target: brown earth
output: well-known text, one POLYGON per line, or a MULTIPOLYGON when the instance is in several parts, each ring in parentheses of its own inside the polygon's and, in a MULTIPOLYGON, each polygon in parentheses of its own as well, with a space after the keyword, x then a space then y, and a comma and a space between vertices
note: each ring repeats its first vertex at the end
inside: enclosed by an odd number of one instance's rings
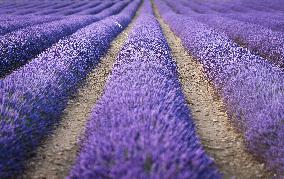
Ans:
POLYGON ((96 67, 88 76, 84 85, 80 88, 78 93, 74 99, 70 100, 67 107, 64 112, 59 124, 50 136, 47 137, 43 143, 38 149, 36 153, 36 156, 27 162, 27 169, 23 177, 31 179, 36 178, 46 178, 50 179, 63 178, 68 175, 68 173, 74 162, 79 148, 79 142, 84 132, 85 125, 97 100, 102 95, 107 78, 111 71, 114 62, 123 44, 127 38, 130 31, 137 17, 139 12, 137 12, 134 18, 127 28, 111 43, 111 46, 107 53, 96 67))
POLYGON ((243 136, 236 131, 230 123, 223 102, 206 78, 201 65, 191 57, 183 46, 181 41, 170 29, 168 25, 164 22, 155 6, 154 7, 154 12, 162 28, 162 29, 172 51, 172 54, 178 66, 179 78, 189 107, 196 124, 197 132, 204 147, 209 156, 213 159, 220 170, 224 174, 224 178, 244 179, 267 178, 272 178, 273 174, 266 170, 264 164, 260 162, 249 153, 246 151, 243 136))
MULTIPOLYGON (((197 132, 206 151, 214 160, 216 164, 224 174, 224 178, 238 178, 242 179, 251 178, 272 178, 273 175, 265 169, 264 164, 258 161, 249 153, 245 149, 243 137, 231 126, 222 101, 206 79, 201 65, 192 58, 187 52, 179 39, 162 20, 156 8, 154 8, 155 14, 161 26, 171 48, 173 56, 176 61, 183 90, 197 127, 197 132)), ((59 124, 51 135, 46 138, 42 145, 38 148, 36 156, 28 161, 27 169, 23 177, 26 178, 64 178, 74 162, 79 148, 78 143, 84 131, 85 125, 91 112, 92 108, 103 92, 105 83, 115 60, 134 23, 133 21, 112 43, 110 48, 107 54, 88 77, 85 85, 80 88, 76 97, 70 101, 59 124)), ((137 17, 138 12, 134 19, 137 17)))

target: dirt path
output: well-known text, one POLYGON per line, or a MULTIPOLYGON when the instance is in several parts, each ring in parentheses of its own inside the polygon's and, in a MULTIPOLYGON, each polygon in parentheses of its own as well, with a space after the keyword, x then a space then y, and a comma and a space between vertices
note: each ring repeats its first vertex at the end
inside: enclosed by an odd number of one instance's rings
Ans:
POLYGON ((224 178, 254 179, 255 178, 271 178, 272 174, 268 172, 264 169, 264 164, 259 162, 249 153, 245 151, 244 140, 240 134, 234 130, 230 123, 227 115, 224 109, 224 105, 219 97, 214 92, 214 90, 206 79, 204 74, 202 71, 202 66, 193 59, 187 52, 183 46, 181 40, 173 34, 168 25, 164 23, 156 8, 154 8, 155 14, 160 23, 172 51, 173 56, 177 63, 180 81, 189 106, 191 108, 193 117, 197 126, 197 132, 201 139, 201 141, 207 152, 215 161, 220 170, 224 173, 224 178))
POLYGON ((41 146, 37 150, 37 155, 28 162, 27 170, 24 175, 24 178, 46 178, 50 179, 59 178, 64 178, 67 174, 75 159, 78 148, 78 142, 84 130, 86 122, 91 112, 92 108, 100 96, 102 95, 105 83, 108 76, 111 71, 112 66, 123 44, 127 38, 127 35, 133 26, 139 12, 137 12, 133 20, 130 24, 111 44, 111 46, 106 55, 97 66, 89 75, 84 86, 80 88, 76 97, 72 100, 70 100, 68 105, 64 112, 60 123, 56 128, 52 135, 48 136, 41 146))

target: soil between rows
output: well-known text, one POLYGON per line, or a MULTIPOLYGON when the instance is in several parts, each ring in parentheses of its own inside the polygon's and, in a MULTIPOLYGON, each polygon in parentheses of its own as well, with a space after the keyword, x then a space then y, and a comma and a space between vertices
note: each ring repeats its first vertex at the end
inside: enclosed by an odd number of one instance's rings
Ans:
POLYGON ((67 107, 64 112, 59 124, 50 136, 48 136, 36 152, 36 156, 27 162, 27 169, 23 178, 27 178, 31 179, 38 178, 45 178, 52 179, 63 178, 68 175, 69 171, 76 159, 77 154, 79 150, 79 143, 84 133, 85 126, 93 108, 97 101, 103 93, 103 92, 107 78, 111 72, 112 66, 119 52, 127 38, 132 28, 139 13, 138 11, 132 21, 125 30, 116 37, 112 43, 106 55, 102 58, 100 62, 88 76, 84 85, 79 90, 74 99, 70 100, 67 107))
POLYGON ((234 129, 228 118, 223 102, 209 82, 206 78, 201 65, 192 57, 189 54, 182 44, 182 41, 171 31, 169 26, 164 22, 155 6, 153 6, 154 11, 170 47, 174 58, 178 67, 179 77, 183 90, 185 96, 196 126, 196 130, 201 142, 209 156, 213 158, 220 171, 224 174, 224 178, 237 178, 241 179, 264 178, 272 178, 272 173, 265 169, 264 163, 259 162, 254 156, 246 151, 245 146, 245 142, 243 136, 234 129))
MULTIPOLYGON (((246 151, 242 135, 235 131, 230 123, 221 99, 216 94, 213 87, 208 82, 202 70, 202 66, 188 54, 179 38, 175 36, 168 26, 161 18, 156 8, 154 7, 155 14, 160 24, 171 49, 173 56, 176 61, 178 68, 180 81, 189 106, 197 127, 197 132, 206 151, 214 160, 219 168, 224 174, 224 178, 238 178, 242 179, 249 178, 271 178, 272 174, 265 169, 264 164, 256 160, 251 154, 246 151)), ((111 72, 112 65, 133 26, 138 13, 137 13, 134 19, 128 27, 113 41, 109 50, 106 55, 88 77, 84 86, 79 91, 77 95, 74 99, 70 100, 68 106, 65 110, 60 123, 51 135, 47 137, 43 143, 38 149, 35 157, 28 161, 27 169, 23 178, 63 178, 67 175, 75 160, 79 147, 79 142, 81 137, 84 132, 84 128, 90 114, 92 108, 103 92, 105 83, 108 76, 111 72)))

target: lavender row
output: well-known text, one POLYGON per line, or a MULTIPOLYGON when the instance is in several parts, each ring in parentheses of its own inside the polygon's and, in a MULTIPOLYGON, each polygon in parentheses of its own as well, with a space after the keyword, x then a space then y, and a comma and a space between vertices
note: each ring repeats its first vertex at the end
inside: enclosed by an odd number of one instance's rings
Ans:
POLYGON ((45 49, 49 47, 60 39, 73 33, 77 30, 95 21, 97 21, 109 16, 117 13, 123 9, 127 4, 126 2, 116 3, 113 7, 107 9, 100 13, 96 16, 71 16, 66 18, 60 21, 30 27, 8 34, 4 36, 0 37, 0 43, 2 46, 0 49, 0 78, 10 73, 14 70, 23 65, 29 60, 41 52, 45 49))
POLYGON ((279 0, 268 0, 264 1, 258 0, 252 0, 248 1, 244 0, 235 0, 232 2, 217 2, 209 1, 202 3, 202 5, 208 7, 213 10, 220 13, 226 13, 230 12, 230 9, 228 7, 236 5, 237 9, 241 9, 240 10, 243 8, 249 11, 256 12, 282 12, 281 8, 275 8, 276 6, 281 7, 281 5, 283 9, 284 2, 279 2, 279 0))
POLYGON ((1 14, 10 14, 16 12, 17 12, 17 10, 25 9, 28 8, 33 7, 40 6, 40 5, 39 1, 38 3, 33 2, 29 3, 27 2, 23 2, 25 3, 17 3, 16 5, 9 8, 1 8, 0 11, 1 14))
POLYGON ((114 6, 114 2, 110 1, 105 1, 107 2, 103 2, 98 6, 91 9, 87 9, 82 11, 76 14, 80 14, 84 15, 88 14, 93 15, 91 14, 96 14, 107 8, 110 8, 113 4, 114 6))
POLYGON ((277 12, 283 12, 284 10, 284 2, 281 0, 251 0, 249 1, 241 0, 243 4, 256 10, 270 12, 268 11, 277 12))
MULTIPOLYGON (((45 2, 35 1, 32 1, 28 2, 23 2, 19 3, 19 2, 14 6, 13 6, 6 8, 1 8, 0 11, 1 14, 8 14, 6 13, 13 14, 18 14, 19 11, 31 10, 40 8, 49 7, 56 7, 60 2, 55 3, 53 2, 45 2)), ((62 1, 61 3, 63 3, 62 1)), ((69 3, 70 5, 70 2, 69 3)))
POLYGON ((205 16, 196 19, 205 23, 214 28, 220 31, 224 32, 237 43, 248 48, 253 52, 266 58, 270 60, 275 64, 282 68, 284 67, 284 33, 276 32, 270 29, 261 26, 239 21, 221 17, 217 16, 209 15, 211 16, 205 16))
POLYGON ((284 19, 283 15, 279 17, 280 16, 270 13, 259 13, 255 14, 230 14, 225 16, 233 19, 254 24, 260 25, 264 27, 268 28, 274 31, 278 31, 284 33, 284 19))
POLYGON ((259 1, 244 1, 240 0, 228 1, 229 2, 223 1, 215 2, 209 1, 205 2, 192 0, 190 1, 183 0, 175 1, 175 3, 174 3, 169 0, 165 0, 166 3, 180 4, 184 6, 184 7, 188 7, 193 11, 197 13, 204 14, 224 14, 236 13, 240 14, 245 13, 282 13, 282 10, 279 11, 279 7, 275 9, 275 7, 280 5, 283 8, 284 3, 282 1, 281 3, 276 1, 263 2, 259 1))
POLYGON ((275 10, 270 8, 271 7, 266 6, 262 6, 261 3, 255 3, 253 6, 251 2, 245 1, 240 0, 242 1, 235 0, 233 3, 227 2, 227 3, 222 2, 218 3, 209 2, 203 3, 203 5, 209 7, 213 10, 219 13, 228 13, 230 12, 228 8, 227 9, 228 4, 230 6, 232 4, 239 3, 239 5, 238 9, 240 9, 244 8, 249 11, 258 12, 275 12, 275 10))
POLYGON ((69 3, 71 2, 62 5, 58 5, 51 7, 45 8, 45 10, 44 11, 40 11, 36 10, 37 11, 36 14, 50 14, 65 15, 65 13, 70 11, 70 12, 74 11, 75 12, 90 8, 93 8, 96 4, 100 3, 100 1, 88 2, 82 2, 78 1, 77 3, 69 3))
POLYGON ((174 8, 178 7, 178 12, 179 10, 180 12, 181 8, 187 11, 188 13, 193 14, 221 14, 238 13, 250 12, 252 13, 264 12, 268 12, 264 10, 262 11, 258 11, 246 6, 241 2, 239 1, 221 2, 217 2, 211 3, 211 2, 191 1, 181 0, 173 2, 173 1, 168 0, 164 0, 168 5, 174 8))
POLYGON ((53 2, 51 2, 47 3, 42 3, 38 5, 31 6, 28 8, 25 7, 21 8, 17 8, 13 11, 10 13, 16 15, 21 15, 36 14, 36 12, 41 11, 39 12, 44 11, 44 9, 53 7, 53 6, 58 4, 53 2))
MULTIPOLYGON (((212 14, 208 15, 201 15, 190 16, 197 20, 195 21, 200 21, 207 24, 215 29, 221 31, 219 32, 224 32, 231 38, 240 45, 244 46, 248 48, 253 52, 270 60, 275 64, 282 68, 284 67, 284 45, 283 47, 284 39, 284 33, 274 31, 270 29, 258 25, 231 19, 230 18, 222 17, 219 15, 215 15, 212 14)), ((177 6, 176 10, 182 13, 185 13, 189 15, 189 13, 186 13, 186 9, 179 10, 179 6, 177 6)))
MULTIPOLYGON (((116 4, 120 2, 116 3, 112 1, 101 2, 99 1, 83 2, 77 1, 79 2, 62 2, 58 4, 59 3, 50 2, 43 4, 32 3, 35 4, 27 7, 20 7, 4 10, 0 10, 0 13, 7 13, 15 15, 37 14, 40 15, 69 15, 77 13, 79 13, 82 11, 88 11, 93 12, 92 9, 96 10, 97 8, 96 6, 101 3, 104 4, 116 4)), ((102 10, 109 6, 103 6, 100 9, 102 10)), ((91 14, 86 14, 89 15, 91 14)))
MULTIPOLYGON (((126 0, 118 2, 117 2, 112 6, 108 9, 112 9, 111 13, 112 12, 114 14, 118 13, 124 8, 132 1, 130 0, 126 0)), ((99 18, 102 17, 106 17, 111 15, 110 11, 106 11, 105 10, 95 15, 99 18)))
MULTIPOLYGON (((29 15, 21 16, 9 14, 0 14, 0 22, 3 23, 3 22, 5 23, 10 22, 17 21, 25 19, 32 19, 37 18, 37 17, 33 15, 29 15)), ((46 18, 50 17, 52 16, 43 16, 41 17, 46 18)))
POLYGON ((213 163, 205 153, 195 133, 195 127, 193 122, 178 80, 178 75, 175 64, 170 53, 170 50, 158 24, 153 15, 149 1, 145 1, 143 9, 128 40, 124 45, 113 67, 111 76, 108 80, 104 94, 95 107, 87 126, 86 134, 81 151, 73 168, 68 178, 193 178, 220 178, 220 175, 213 163))
POLYGON ((102 2, 93 2, 91 3, 86 4, 88 5, 81 6, 70 10, 66 10, 63 14, 64 15, 68 15, 77 14, 87 9, 93 9, 98 7, 101 3, 102 2))
POLYGON ((61 40, 43 53, 23 68, 0 81, 0 160, 0 177, 11 177, 20 174, 23 170, 23 162, 29 158, 43 137, 48 134, 55 124, 57 123, 60 116, 67 103, 69 96, 75 92, 79 84, 83 81, 90 70, 98 63, 100 58, 107 50, 111 41, 115 38, 115 36, 123 30, 131 20, 139 3, 135 1, 125 11, 118 15, 110 17, 90 25, 67 38, 61 40), (122 24, 118 27, 115 22, 122 24))
MULTIPOLYGON (((190 11, 194 11, 193 12, 202 14, 207 13, 216 13, 216 12, 205 6, 201 3, 196 1, 187 1, 183 0, 185 1, 178 1, 177 4, 178 6, 182 6, 182 7, 190 9, 190 11), (178 3, 179 2, 181 3, 178 3)), ((173 2, 171 1, 166 1, 169 3, 173 5, 174 6, 173 2)))
POLYGON ((4 35, 10 32, 15 31, 22 28, 35 25, 40 24, 57 20, 60 20, 60 17, 52 17, 46 16, 42 17, 34 16, 26 16, 26 18, 20 17, 21 18, 17 18, 17 16, 13 16, 13 21, 5 20, 6 18, 7 20, 7 16, 3 16, 3 21, 0 15, 0 21, 2 21, 1 23, 0 26, 0 36, 4 35))
POLYGON ((251 53, 248 49, 241 47, 232 41, 229 37, 222 33, 216 31, 206 25, 199 22, 196 19, 175 14, 161 0, 156 0, 156 4, 165 21, 169 24, 171 28, 182 40, 184 45, 187 49, 203 66, 208 77, 216 87, 227 104, 228 112, 231 118, 245 134, 245 139, 250 150, 263 159, 271 169, 275 169, 280 173, 284 173, 284 127, 283 123, 284 115, 284 96, 283 91, 284 79, 284 75, 283 71, 264 59, 251 53))
POLYGON ((93 17, 72 17, 52 22, 25 28, 18 31, 12 32, 3 36, 0 36, 0 78, 10 73, 15 69, 27 63, 28 61, 60 39, 73 33, 77 30, 99 19, 93 17))
MULTIPOLYGON (((21 14, 35 14, 35 12, 44 12, 45 9, 51 9, 56 12, 57 11, 61 10, 59 9, 52 9, 54 8, 62 6, 61 4, 49 2, 50 3, 42 3, 38 4, 34 2, 31 2, 32 5, 30 5, 27 7, 18 7, 10 9, 8 9, 5 11, 2 10, 1 13, 6 13, 18 15, 21 14)), ((70 1, 68 4, 69 5, 71 5, 70 1)), ((44 14, 47 15, 47 14, 48 13, 44 14)), ((66 4, 65 2, 64 4, 66 4)))
POLYGON ((229 17, 233 19, 251 23, 261 25, 272 30, 284 32, 284 27, 283 22, 284 18, 282 13, 277 13, 259 12, 251 10, 241 10, 245 7, 240 5, 239 10, 235 11, 229 11, 230 9, 237 8, 235 3, 222 3, 221 5, 224 10, 222 11, 223 13, 218 13, 218 11, 215 12, 211 9, 201 4, 197 6, 193 4, 195 3, 193 2, 187 2, 188 6, 184 6, 183 0, 175 3, 171 2, 169 2, 169 3, 173 4, 176 9, 178 9, 181 14, 197 15, 201 13, 204 14, 217 14, 223 17, 229 17), (226 10, 229 12, 224 13, 226 10))

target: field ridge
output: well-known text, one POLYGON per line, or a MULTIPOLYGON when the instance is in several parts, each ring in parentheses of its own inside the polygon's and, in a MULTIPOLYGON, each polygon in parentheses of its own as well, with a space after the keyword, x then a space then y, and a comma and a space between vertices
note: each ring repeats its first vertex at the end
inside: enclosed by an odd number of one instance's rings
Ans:
POLYGON ((28 162, 28 167, 24 178, 39 178, 43 177, 62 178, 68 174, 68 172, 74 161, 79 148, 79 141, 84 131, 85 125, 91 112, 92 108, 103 92, 105 83, 109 74, 111 73, 112 66, 120 50, 136 20, 140 10, 140 8, 131 22, 113 41, 106 55, 102 58, 100 62, 88 76, 84 85, 80 88, 78 93, 75 98, 69 101, 62 117, 61 118, 60 123, 56 128, 51 135, 49 135, 37 151, 37 155, 28 162))
POLYGON ((184 94, 187 100, 188 105, 191 110, 196 127, 200 140, 206 151, 215 161, 225 178, 235 177, 244 179, 255 178, 271 178, 272 174, 267 171, 264 167, 264 164, 260 162, 245 150, 245 143, 242 135, 235 130, 230 122, 226 113, 225 107, 221 99, 210 83, 206 78, 201 64, 200 64, 192 57, 190 55, 183 46, 181 40, 171 31, 169 26, 164 22, 154 4, 153 5, 155 15, 159 22, 170 47, 178 68, 180 81, 183 89, 184 94))

